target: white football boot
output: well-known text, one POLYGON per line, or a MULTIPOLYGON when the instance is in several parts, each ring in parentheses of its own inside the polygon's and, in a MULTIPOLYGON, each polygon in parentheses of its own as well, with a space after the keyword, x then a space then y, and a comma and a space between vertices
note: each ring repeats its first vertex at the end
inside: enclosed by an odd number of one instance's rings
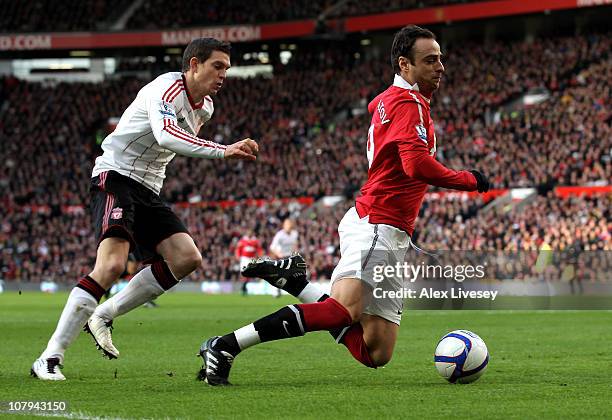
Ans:
POLYGON ((36 360, 32 366, 30 374, 42 380, 46 380, 57 381, 66 380, 60 369, 62 366, 59 358, 55 357, 51 357, 46 359, 40 358, 36 360))
POLYGON ((84 327, 84 330, 92 336, 98 349, 102 351, 107 358, 114 359, 119 357, 120 353, 113 344, 111 332, 112 332, 112 321, 107 321, 97 315, 93 314, 89 319, 87 323, 84 327))

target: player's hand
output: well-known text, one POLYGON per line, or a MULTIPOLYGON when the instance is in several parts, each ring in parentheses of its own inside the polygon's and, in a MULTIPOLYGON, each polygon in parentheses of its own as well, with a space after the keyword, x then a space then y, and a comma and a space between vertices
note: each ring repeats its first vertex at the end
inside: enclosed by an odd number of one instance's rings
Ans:
POLYGON ((473 174, 476 179, 477 183, 477 191, 480 193, 488 192, 490 188, 490 183, 486 176, 480 172, 476 170, 469 171, 473 174))
POLYGON ((249 138, 247 138, 230 145, 226 148, 224 156, 225 159, 233 159, 248 160, 252 161, 256 160, 259 149, 257 142, 249 138))

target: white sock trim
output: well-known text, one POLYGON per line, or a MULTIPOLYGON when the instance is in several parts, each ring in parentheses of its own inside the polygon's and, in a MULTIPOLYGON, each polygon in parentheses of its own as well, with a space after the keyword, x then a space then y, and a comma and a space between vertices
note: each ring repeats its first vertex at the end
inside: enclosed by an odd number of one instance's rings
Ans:
POLYGON ((302 323, 300 314, 298 310, 295 305, 289 305, 288 307, 294 312, 298 325, 303 335, 304 333, 305 335, 305 329, 302 323))
POLYGON ((320 286, 309 282, 299 295, 297 297, 300 302, 305 303, 313 303, 318 301, 325 293, 320 286))
POLYGON ((351 326, 348 326, 343 328, 338 336, 335 341, 336 341, 337 344, 341 344, 340 343, 344 336, 351 326))
POLYGON ((241 350, 243 350, 251 346, 261 343, 261 340, 258 333, 255 329, 254 324, 250 324, 239 329, 234 332, 236 339, 241 350))

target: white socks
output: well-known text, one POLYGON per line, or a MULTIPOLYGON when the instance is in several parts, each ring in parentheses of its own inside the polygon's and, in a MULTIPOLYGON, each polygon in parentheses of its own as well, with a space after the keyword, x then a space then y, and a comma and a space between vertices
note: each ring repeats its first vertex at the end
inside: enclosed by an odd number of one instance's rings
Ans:
POLYGON ((257 331, 256 331, 253 323, 252 323, 233 332, 241 351, 247 348, 260 343, 261 341, 260 337, 257 331))
POLYGON ((59 320, 55 331, 48 343, 46 350, 42 353, 41 358, 59 357, 61 363, 63 363, 65 349, 74 341, 95 309, 97 304, 96 299, 88 292, 76 286, 71 292, 59 320))
POLYGON ((322 297, 326 295, 326 294, 319 285, 308 282, 305 288, 300 293, 296 298, 302 303, 311 303, 318 302, 322 297))
POLYGON ((142 270, 132 278, 124 289, 97 307, 94 314, 108 321, 112 320, 118 316, 124 314, 137 307, 161 295, 165 291, 159 283, 153 274, 151 265, 142 270))

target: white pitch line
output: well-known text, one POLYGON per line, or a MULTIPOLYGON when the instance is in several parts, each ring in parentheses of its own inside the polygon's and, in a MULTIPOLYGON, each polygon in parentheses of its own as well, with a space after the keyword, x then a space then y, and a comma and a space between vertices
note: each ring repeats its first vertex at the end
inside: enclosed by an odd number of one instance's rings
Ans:
MULTIPOLYGON (((57 413, 49 412, 50 413, 45 412, 27 411, 19 412, 4 410, 0 410, 0 414, 23 415, 34 417, 59 418, 64 418, 78 420, 139 420, 139 418, 130 418, 101 416, 94 416, 86 414, 82 412, 68 412, 64 413, 58 412, 57 413)), ((160 419, 169 420, 179 420, 183 418, 179 417, 164 417, 160 419)))
POLYGON ((59 412, 46 412, 26 411, 16 412, 18 411, 13 411, 1 410, 0 414, 23 415, 38 417, 63 418, 79 420, 135 420, 130 418, 99 416, 91 416, 81 412, 69 412, 65 413, 59 412))

